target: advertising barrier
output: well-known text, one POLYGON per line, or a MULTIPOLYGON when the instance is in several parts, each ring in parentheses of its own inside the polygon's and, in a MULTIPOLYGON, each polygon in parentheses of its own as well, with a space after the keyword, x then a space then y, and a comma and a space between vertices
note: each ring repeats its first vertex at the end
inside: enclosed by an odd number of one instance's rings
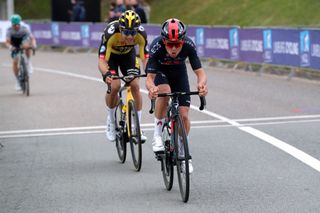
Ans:
MULTIPOLYGON (((199 56, 203 57, 262 64, 271 64, 298 67, 317 69, 320 71, 320 29, 276 28, 242 28, 235 26, 218 27, 200 26, 188 26, 187 35, 195 42, 199 56)), ((83 47, 98 48, 105 25, 104 23, 73 23, 50 22, 46 23, 30 23, 31 29, 37 40, 39 45, 57 45, 72 47, 83 47)), ((147 33, 149 45, 153 39, 160 35, 160 25, 154 25, 148 24, 143 26, 147 33)), ((1 27, 1 39, 4 35, 4 29, 1 27)))

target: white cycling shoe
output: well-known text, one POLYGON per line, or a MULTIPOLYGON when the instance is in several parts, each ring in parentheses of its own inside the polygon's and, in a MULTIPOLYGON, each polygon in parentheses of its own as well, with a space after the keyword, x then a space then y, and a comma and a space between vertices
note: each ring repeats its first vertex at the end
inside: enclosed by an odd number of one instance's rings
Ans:
POLYGON ((19 80, 16 81, 15 90, 17 91, 21 91, 22 90, 19 80))
POLYGON ((141 142, 142 144, 146 142, 147 138, 144 133, 145 132, 141 131, 141 142))
POLYGON ((163 152, 164 150, 164 148, 161 136, 154 136, 153 140, 152 145, 153 152, 163 152))

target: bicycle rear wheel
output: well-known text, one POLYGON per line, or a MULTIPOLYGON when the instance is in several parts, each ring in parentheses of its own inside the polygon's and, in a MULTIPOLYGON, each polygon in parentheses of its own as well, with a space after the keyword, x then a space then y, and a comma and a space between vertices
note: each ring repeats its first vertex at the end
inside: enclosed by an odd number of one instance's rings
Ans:
POLYGON ((135 107, 135 102, 131 99, 128 104, 129 108, 129 131, 128 129, 129 134, 131 150, 132 154, 132 158, 134 166, 137 171, 140 171, 142 162, 142 151, 141 138, 141 134, 139 120, 137 111, 135 107))
POLYGON ((187 137, 182 120, 181 120, 180 116, 178 116, 175 122, 174 128, 174 132, 175 150, 177 159, 176 164, 177 170, 177 174, 181 196, 183 201, 187 202, 189 198, 190 183, 189 164, 189 154, 187 137), (178 139, 179 140, 181 145, 179 145, 178 139), (184 166, 181 165, 184 164, 184 166))
POLYGON ((165 152, 162 158, 161 166, 164 183, 167 190, 169 191, 172 189, 173 183, 174 174, 173 170, 172 153, 170 150, 170 133, 168 123, 166 123, 162 131, 162 141, 164 142, 165 148, 165 152))
POLYGON ((123 105, 122 101, 120 101, 116 108, 115 113, 115 120, 116 138, 116 147, 119 159, 121 163, 124 163, 126 159, 126 140, 125 133, 126 135, 125 128, 125 120, 122 119, 126 116, 123 116, 122 108, 123 110, 123 105))

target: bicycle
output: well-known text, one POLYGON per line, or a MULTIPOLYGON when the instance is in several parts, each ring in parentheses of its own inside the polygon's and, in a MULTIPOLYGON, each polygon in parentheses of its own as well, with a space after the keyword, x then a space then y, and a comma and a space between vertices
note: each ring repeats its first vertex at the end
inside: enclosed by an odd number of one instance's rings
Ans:
MULTIPOLYGON (((127 149, 126 142, 130 142, 133 163, 136 170, 140 172, 142 161, 142 146, 140 125, 137 111, 135 105, 135 101, 132 94, 131 89, 130 82, 139 77, 147 77, 144 73, 143 75, 138 75, 116 76, 112 76, 113 79, 120 79, 125 83, 121 87, 118 93, 119 97, 119 101, 116 107, 115 114, 116 145, 117 152, 121 163, 124 163, 126 159, 127 149), (126 99, 123 98, 122 92, 126 89, 126 99)), ((110 85, 108 83, 108 93, 110 93, 111 89, 110 85)), ((130 68, 127 72, 130 73, 130 68)))
MULTIPOLYGON (((156 159, 161 162, 161 169, 165 186, 169 192, 172 188, 173 184, 174 172, 174 166, 176 166, 180 192, 183 202, 187 202, 189 198, 190 184, 189 163, 189 159, 191 159, 191 155, 189 153, 188 140, 184 126, 183 121, 181 118, 179 110, 179 102, 178 100, 179 96, 190 95, 199 95, 199 91, 194 91, 192 92, 183 92, 163 93, 159 93, 157 97, 170 97, 170 102, 167 109, 165 120, 162 130, 162 140, 165 148, 164 152, 156 153, 156 159), (182 168, 182 161, 184 164, 184 168, 182 168)), ((202 110, 205 108, 206 102, 205 98, 200 96, 200 105, 199 109, 202 110)), ((155 100, 151 100, 151 108, 149 112, 151 115, 154 111, 155 105, 155 100)))
POLYGON ((24 52, 24 50, 31 49, 33 50, 33 56, 35 53, 35 49, 31 47, 29 48, 18 48, 14 50, 17 54, 18 60, 18 79, 22 90, 24 95, 29 96, 30 94, 30 90, 29 73, 28 66, 26 65, 28 60, 24 52))

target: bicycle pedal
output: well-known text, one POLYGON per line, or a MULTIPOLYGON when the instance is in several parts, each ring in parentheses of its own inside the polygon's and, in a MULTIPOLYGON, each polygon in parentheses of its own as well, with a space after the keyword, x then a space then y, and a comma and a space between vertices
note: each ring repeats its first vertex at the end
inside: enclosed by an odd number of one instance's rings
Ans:
POLYGON ((155 152, 155 158, 160 161, 163 159, 164 155, 164 151, 158 151, 160 152, 155 152))

